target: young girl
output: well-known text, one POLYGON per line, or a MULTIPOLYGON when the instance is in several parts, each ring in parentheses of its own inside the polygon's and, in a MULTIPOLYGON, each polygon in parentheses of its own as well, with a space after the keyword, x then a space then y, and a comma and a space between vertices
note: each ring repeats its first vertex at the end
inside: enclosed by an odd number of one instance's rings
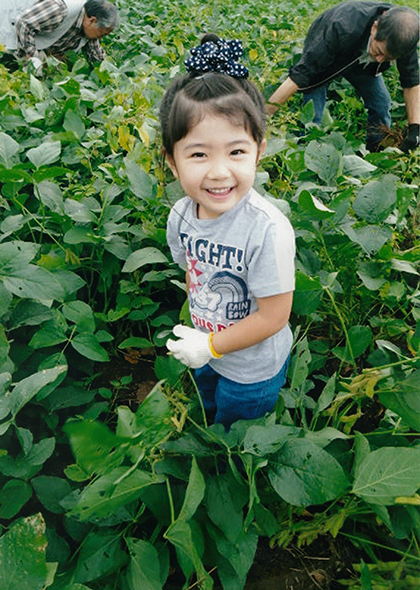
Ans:
POLYGON ((185 63, 189 73, 174 82, 166 92, 160 110, 161 127, 166 160, 187 195, 176 203, 170 213, 167 228, 167 238, 174 261, 185 269, 191 318, 195 328, 177 325, 173 331, 178 340, 168 340, 167 347, 183 364, 195 369, 195 379, 208 415, 228 428, 235 420, 257 418, 273 410, 280 390, 285 381, 293 336, 288 325, 294 289, 294 232, 287 218, 253 189, 257 165, 266 145, 264 100, 255 86, 247 79, 247 69, 236 61, 242 53, 239 41, 226 42, 213 35, 207 35, 185 63))

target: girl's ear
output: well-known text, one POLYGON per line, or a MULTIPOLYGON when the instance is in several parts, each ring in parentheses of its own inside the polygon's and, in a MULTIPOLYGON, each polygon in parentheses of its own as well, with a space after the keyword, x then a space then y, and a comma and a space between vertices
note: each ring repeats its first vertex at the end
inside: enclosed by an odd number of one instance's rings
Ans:
POLYGON ((162 152, 172 172, 177 179, 178 177, 178 175, 175 163, 173 156, 170 156, 163 148, 162 152))
POLYGON ((266 148, 267 142, 266 138, 265 137, 262 141, 258 151, 257 159, 257 163, 259 162, 263 155, 266 148))

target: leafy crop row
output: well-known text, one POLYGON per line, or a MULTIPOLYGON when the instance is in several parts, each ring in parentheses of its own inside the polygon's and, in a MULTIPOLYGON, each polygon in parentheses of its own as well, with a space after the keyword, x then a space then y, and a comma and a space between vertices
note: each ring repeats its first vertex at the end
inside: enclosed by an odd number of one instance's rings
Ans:
MULTIPOLYGON (((420 362, 420 336, 418 152, 406 155, 393 146, 378 154, 367 154, 363 142, 363 107, 346 84, 332 83, 329 107, 321 129, 311 125, 312 105, 301 108, 297 96, 269 122, 269 144, 257 179, 258 189, 289 215, 297 236, 297 284, 291 321, 295 342, 288 380, 273 414, 256 421, 236 423, 229 432, 206 422, 190 372, 165 354, 164 341, 185 310, 184 277, 171 261, 165 239, 165 223, 170 205, 181 193, 161 161, 157 117, 158 102, 170 78, 180 73, 186 51, 205 29, 244 39, 253 76, 267 93, 299 53, 300 36, 315 13, 305 4, 203 4, 192 0, 171 4, 118 1, 123 19, 119 33, 106 40, 109 59, 92 70, 81 56, 69 55, 66 65, 50 57, 44 77, 0 67, 0 520, 0 587, 23 590, 161 590, 169 585, 174 566, 181 572, 186 584, 211 589, 215 572, 226 590, 242 589, 261 535, 282 546, 310 544, 318 535, 347 536, 371 560, 377 560, 375 545, 385 543, 410 571, 419 566, 420 512, 420 362), (104 370, 125 352, 141 354, 152 348, 157 383, 138 409, 122 404, 114 380, 104 384, 104 370)), ((394 73, 390 75, 394 119, 403 126, 402 98, 394 73)), ((361 577, 370 578, 370 570, 364 566, 361 577)))

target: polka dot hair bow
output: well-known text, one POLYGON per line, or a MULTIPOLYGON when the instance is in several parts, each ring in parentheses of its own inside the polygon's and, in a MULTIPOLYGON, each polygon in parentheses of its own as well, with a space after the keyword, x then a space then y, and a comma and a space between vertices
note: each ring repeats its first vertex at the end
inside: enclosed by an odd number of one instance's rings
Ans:
POLYGON ((238 40, 227 41, 220 39, 216 41, 208 41, 203 44, 192 49, 190 53, 190 57, 184 62, 188 72, 198 72, 202 73, 211 72, 215 72, 224 73, 235 78, 248 78, 248 69, 236 60, 243 55, 242 43, 238 40))

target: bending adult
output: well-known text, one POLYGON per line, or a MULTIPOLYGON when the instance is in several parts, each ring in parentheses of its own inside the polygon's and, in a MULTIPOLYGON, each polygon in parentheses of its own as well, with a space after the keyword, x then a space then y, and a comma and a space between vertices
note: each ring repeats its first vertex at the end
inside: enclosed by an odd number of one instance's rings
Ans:
POLYGON ((411 8, 370 1, 348 1, 337 5, 318 16, 310 27, 305 41, 302 56, 298 63, 291 67, 288 78, 277 88, 268 101, 267 112, 272 114, 297 91, 303 91, 304 102, 313 100, 315 110, 314 123, 321 124, 328 84, 333 78, 344 77, 352 84, 364 101, 368 117, 366 146, 369 151, 378 151, 391 123, 391 100, 381 73, 390 68, 391 62, 396 60, 406 108, 408 123, 408 131, 402 145, 404 152, 419 146, 420 102, 419 69, 417 50, 419 36, 419 16, 411 8))
POLYGON ((84 49, 87 59, 91 63, 103 60, 106 54, 100 43, 100 39, 119 26, 119 16, 118 9, 111 3, 105 0, 8 0, 7 6, 0 7, 0 43, 20 57, 25 57, 33 60, 36 66, 40 64, 45 54, 60 55, 70 50, 78 51, 84 49))

